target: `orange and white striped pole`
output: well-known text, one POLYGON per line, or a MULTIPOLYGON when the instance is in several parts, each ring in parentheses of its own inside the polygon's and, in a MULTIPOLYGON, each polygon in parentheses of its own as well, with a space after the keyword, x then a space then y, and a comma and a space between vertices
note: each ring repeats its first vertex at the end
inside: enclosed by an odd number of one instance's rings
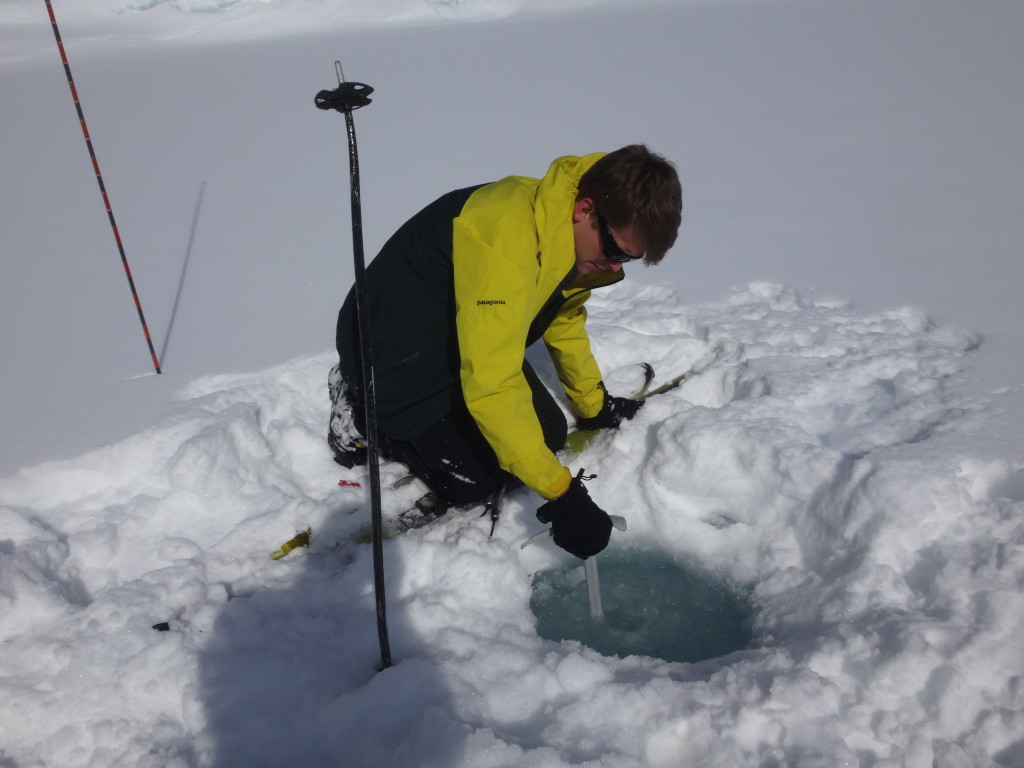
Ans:
POLYGON ((77 92, 52 6, 51 0, 44 0, 46 5, 61 58, 67 77, 71 93, 78 115, 90 158, 94 169, 104 205, 110 222, 114 237, 131 291, 156 373, 160 375, 161 369, 126 256, 102 177, 77 92))

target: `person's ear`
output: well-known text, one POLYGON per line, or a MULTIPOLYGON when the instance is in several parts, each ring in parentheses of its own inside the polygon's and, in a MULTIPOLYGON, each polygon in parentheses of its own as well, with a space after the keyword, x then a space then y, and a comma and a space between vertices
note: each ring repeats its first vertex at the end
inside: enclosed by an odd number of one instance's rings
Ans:
POLYGON ((573 222, 578 223, 583 221, 590 217, 595 212, 594 204, 592 199, 587 196, 576 201, 573 212, 573 222))

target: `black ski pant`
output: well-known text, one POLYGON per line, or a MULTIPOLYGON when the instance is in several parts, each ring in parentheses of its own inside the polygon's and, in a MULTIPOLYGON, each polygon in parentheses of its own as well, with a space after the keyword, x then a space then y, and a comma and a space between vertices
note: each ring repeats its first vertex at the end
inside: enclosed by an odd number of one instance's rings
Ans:
MULTIPOLYGON (((452 504, 468 504, 486 499, 504 482, 512 479, 512 475, 501 469, 494 451, 484 437, 461 397, 450 412, 410 440, 389 439, 385 434, 380 436, 381 452, 387 458, 403 463, 435 493, 452 504)), ((551 393, 546 389, 529 364, 524 362, 523 372, 532 391, 534 408, 538 416, 547 446, 556 452, 564 447, 568 430, 567 420, 551 393)))

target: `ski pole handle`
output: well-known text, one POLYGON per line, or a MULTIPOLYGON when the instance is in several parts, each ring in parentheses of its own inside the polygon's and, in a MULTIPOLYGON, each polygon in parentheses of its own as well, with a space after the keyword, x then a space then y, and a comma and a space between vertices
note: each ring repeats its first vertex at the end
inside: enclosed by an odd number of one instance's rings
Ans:
POLYGON ((322 90, 315 96, 315 105, 321 110, 336 110, 340 112, 348 112, 367 105, 371 103, 369 96, 375 90, 370 86, 364 83, 352 82, 342 82, 335 90, 322 90))

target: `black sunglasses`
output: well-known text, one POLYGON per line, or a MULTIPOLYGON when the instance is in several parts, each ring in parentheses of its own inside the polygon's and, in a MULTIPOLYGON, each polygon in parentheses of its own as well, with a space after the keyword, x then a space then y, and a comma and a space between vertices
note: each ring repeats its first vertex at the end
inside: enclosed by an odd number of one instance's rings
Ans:
POLYGON ((604 218, 598 212, 597 217, 599 224, 599 230, 602 243, 603 256, 609 261, 622 264, 634 260, 644 259, 645 253, 631 255, 624 252, 615 240, 604 218))

